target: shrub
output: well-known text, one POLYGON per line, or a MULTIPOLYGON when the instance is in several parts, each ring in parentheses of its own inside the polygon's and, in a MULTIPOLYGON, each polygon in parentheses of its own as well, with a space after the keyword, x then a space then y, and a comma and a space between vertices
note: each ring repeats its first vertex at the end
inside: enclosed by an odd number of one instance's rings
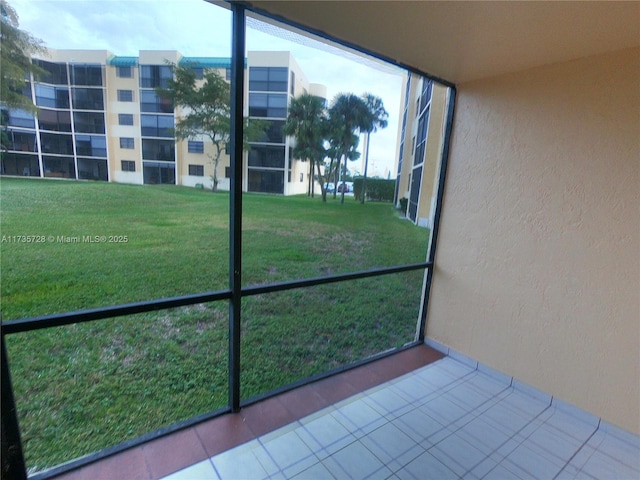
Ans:
MULTIPOLYGON (((366 195, 366 200, 386 202, 393 202, 394 192, 395 194, 395 180, 391 180, 376 178, 367 178, 366 187, 367 190, 366 195)), ((360 200, 362 196, 363 177, 354 177, 354 196, 356 200, 360 200)))
POLYGON ((399 199, 400 207, 400 209, 403 215, 406 216, 407 209, 408 205, 408 199, 403 197, 399 199))

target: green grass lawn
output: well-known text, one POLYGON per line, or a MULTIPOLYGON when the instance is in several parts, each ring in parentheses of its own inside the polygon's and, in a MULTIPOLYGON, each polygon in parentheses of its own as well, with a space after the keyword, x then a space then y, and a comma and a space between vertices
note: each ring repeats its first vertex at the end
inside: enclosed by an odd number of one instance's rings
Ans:
MULTIPOLYGON (((1 302, 3 322, 26 317, 228 288, 228 194, 171 186, 133 186, 114 184, 2 178, 0 182, 0 246, 1 302), (31 234, 43 242, 25 243, 20 239, 31 234), (96 244, 83 241, 84 236, 100 239, 96 244), (80 239, 72 244, 61 239, 80 239)), ((39 470, 227 405, 227 302, 219 302, 8 336, 7 341, 28 467, 39 470)), ((242 398, 249 398, 297 380, 409 342, 414 338, 423 272, 412 272, 244 298, 242 305, 242 398)), ((243 285, 252 285, 424 261, 429 232, 400 219, 395 209, 388 204, 329 201, 325 205, 318 199, 245 194, 243 198, 243 285)))

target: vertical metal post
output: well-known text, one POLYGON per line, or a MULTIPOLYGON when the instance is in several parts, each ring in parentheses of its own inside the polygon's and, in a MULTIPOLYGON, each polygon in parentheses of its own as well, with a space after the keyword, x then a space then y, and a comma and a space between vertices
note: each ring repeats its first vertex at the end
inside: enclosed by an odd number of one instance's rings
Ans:
POLYGON ((230 193, 230 287, 231 293, 229 319, 229 405, 234 413, 240 410, 240 349, 241 305, 242 214, 243 129, 243 105, 244 83, 245 47, 245 27, 246 11, 243 5, 233 2, 231 6, 232 16, 231 102, 231 124, 230 159, 231 176, 230 193))
POLYGON ((433 265, 428 268, 423 293, 422 303, 420 311, 420 321, 417 338, 419 342, 424 342, 425 336, 427 311, 433 274, 436 248, 443 200, 451 137, 452 130, 456 97, 456 89, 452 85, 449 89, 449 97, 447 107, 447 115, 444 134, 444 142, 440 169, 437 200, 435 209, 433 226, 427 261, 433 265))
POLYGON ((4 335, 2 335, 1 342, 1 443, 2 466, 1 478, 5 479, 26 479, 26 468, 21 444, 19 428, 9 369, 4 335))
POLYGON ((362 187, 362 197, 360 201, 361 205, 365 203, 366 192, 367 174, 368 167, 369 149, 370 132, 365 133, 366 137, 365 146, 364 152, 365 150, 365 158, 364 171, 362 187))

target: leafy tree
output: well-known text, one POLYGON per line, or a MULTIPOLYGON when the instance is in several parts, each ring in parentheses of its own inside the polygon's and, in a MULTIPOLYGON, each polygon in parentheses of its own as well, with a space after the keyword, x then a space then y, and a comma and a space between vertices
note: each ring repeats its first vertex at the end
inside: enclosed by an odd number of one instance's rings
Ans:
POLYGON ((324 139, 327 127, 327 118, 325 102, 322 98, 309 94, 304 94, 291 100, 286 121, 283 127, 283 134, 295 137, 296 141, 293 151, 294 157, 304 160, 308 159, 310 163, 308 194, 312 197, 314 196, 314 167, 317 172, 317 176, 320 182, 323 201, 326 201, 326 193, 325 180, 320 168, 326 153, 324 146, 324 139))
MULTIPOLYGON (((174 77, 168 81, 166 88, 157 88, 158 96, 171 100, 174 106, 182 110, 175 127, 175 135, 177 139, 182 140, 193 138, 208 137, 214 148, 214 152, 211 158, 214 166, 213 181, 213 192, 217 191, 218 178, 217 171, 221 156, 231 139, 231 97, 230 84, 214 70, 206 70, 201 81, 196 78, 196 74, 191 66, 170 64, 174 77)), ((250 150, 249 141, 255 140, 264 134, 265 126, 264 122, 254 120, 250 121, 245 117, 243 150, 250 150)))
POLYGON ((363 178, 363 185, 362 190, 361 203, 365 203, 368 162, 370 133, 377 131, 378 128, 383 129, 387 127, 389 115, 385 108, 381 98, 369 93, 363 94, 363 99, 369 111, 370 117, 370 124, 365 128, 363 130, 365 134, 365 164, 363 178))
MULTIPOLYGON (((37 77, 44 73, 43 69, 32 63, 31 56, 38 54, 45 54, 46 50, 42 41, 34 37, 29 33, 19 29, 19 19, 15 10, 4 0, 0 0, 0 69, 1 73, 0 90, 0 101, 4 110, 21 109, 36 113, 37 109, 31 99, 31 95, 27 96, 22 93, 28 85, 27 81, 30 73, 37 77)), ((2 115, 2 137, 1 142, 4 148, 8 140, 4 123, 6 115, 2 115)))
MULTIPOLYGON (((358 143, 358 138, 357 134, 369 128, 372 122, 371 113, 367 105, 363 99, 352 93, 346 94, 343 93, 336 96, 329 110, 329 139, 331 147, 332 157, 332 164, 335 158, 339 165, 343 157, 344 159, 345 168, 348 159, 358 159, 356 150, 358 143)), ((344 189, 341 195, 341 203, 344 203, 344 189)))

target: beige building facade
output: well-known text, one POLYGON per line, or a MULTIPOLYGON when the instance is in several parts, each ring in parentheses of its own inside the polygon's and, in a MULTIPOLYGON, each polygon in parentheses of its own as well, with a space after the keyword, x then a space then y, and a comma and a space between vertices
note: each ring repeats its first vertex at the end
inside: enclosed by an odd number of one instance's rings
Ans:
MULTIPOLYGON (((99 50, 49 50, 47 57, 33 60, 48 72, 41 78, 29 82, 23 93, 32 99, 39 109, 37 117, 22 111, 5 111, 10 146, 2 159, 2 175, 106 181, 135 184, 173 184, 211 189, 214 170, 214 146, 206 136, 176 140, 173 132, 182 112, 156 94, 156 88, 165 87, 172 74, 168 63, 192 67, 200 79, 204 71, 215 71, 229 82, 231 59, 212 57, 186 57, 176 51, 140 51, 137 57, 125 57, 99 50)), ((290 52, 249 52, 246 61, 245 115, 262 120, 267 126, 265 135, 251 144, 250 150, 244 154, 244 191, 286 194, 305 193, 309 176, 308 163, 292 157, 292 139, 285 137, 281 132, 290 99, 304 92, 326 97, 326 89, 322 85, 310 84, 290 52)), ((217 167, 218 189, 230 189, 230 159, 225 148, 217 167)))
POLYGON ((444 131, 450 88, 414 73, 408 73, 403 92, 404 103, 401 113, 402 122, 399 126, 398 137, 398 154, 395 203, 399 204, 401 199, 406 199, 407 203, 406 217, 418 226, 433 228, 438 183, 444 143, 444 131))

